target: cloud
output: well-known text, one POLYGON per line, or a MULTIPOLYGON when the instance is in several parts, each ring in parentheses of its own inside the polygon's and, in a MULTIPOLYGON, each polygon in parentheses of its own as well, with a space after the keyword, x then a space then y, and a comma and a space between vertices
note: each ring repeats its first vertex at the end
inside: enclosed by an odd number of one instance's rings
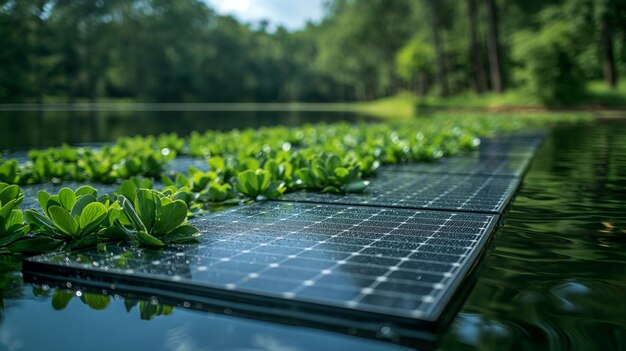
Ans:
POLYGON ((11 351, 21 350, 25 346, 21 340, 17 339, 13 332, 10 331, 7 327, 3 327, 0 331, 0 346, 3 346, 3 349, 11 351))
POLYGON ((206 0, 208 4, 212 7, 219 13, 232 15, 245 22, 250 22, 254 23, 265 19, 274 24, 282 25, 290 29, 295 29, 302 28, 308 20, 316 21, 322 18, 324 11, 323 6, 324 0, 308 0, 304 1, 296 0, 206 0))

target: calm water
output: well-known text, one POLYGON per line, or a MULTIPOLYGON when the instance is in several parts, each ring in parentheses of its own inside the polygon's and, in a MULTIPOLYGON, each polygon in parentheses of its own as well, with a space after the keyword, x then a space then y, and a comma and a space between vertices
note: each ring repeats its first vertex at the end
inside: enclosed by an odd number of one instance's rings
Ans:
MULTIPOLYGON (((626 348, 626 191, 626 124, 612 122, 556 129, 539 151, 498 233, 477 274, 477 282, 454 320, 441 337, 440 350, 617 350, 626 348)), ((35 290, 6 267, 0 281, 3 303, 0 321, 0 350, 109 350, 113 349, 154 350, 403 350, 407 348, 389 343, 304 327, 289 326, 287 321, 263 321, 176 307, 170 312, 156 301, 138 303, 118 297, 86 295, 75 297, 65 305, 61 295, 53 298, 53 289, 43 292, 35 290)))
POLYGON ((612 122, 584 126, 557 128, 539 151, 509 211, 504 218, 504 226, 495 241, 493 250, 487 255, 476 286, 443 340, 442 349, 449 350, 530 350, 547 349, 570 350, 623 350, 626 346, 626 124, 612 122))
POLYGON ((191 131, 220 130, 228 130, 236 128, 254 128, 263 126, 282 125, 293 126, 316 122, 332 122, 340 120, 355 121, 371 120, 366 116, 348 112, 275 111, 227 111, 209 111, 191 108, 185 111, 133 110, 76 110, 72 111, 60 110, 25 110, 9 111, 0 109, 0 150, 55 146, 65 143, 94 143, 112 141, 121 136, 145 135, 175 132, 181 135, 188 135, 191 131))

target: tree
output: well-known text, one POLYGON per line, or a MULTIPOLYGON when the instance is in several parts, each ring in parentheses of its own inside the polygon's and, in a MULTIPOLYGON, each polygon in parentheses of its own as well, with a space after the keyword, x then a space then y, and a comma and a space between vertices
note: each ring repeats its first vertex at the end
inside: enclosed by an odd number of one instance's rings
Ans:
POLYGON ((413 86, 417 82, 417 92, 420 96, 424 96, 428 90, 427 86, 428 76, 431 75, 435 60, 435 55, 433 47, 426 39, 417 34, 409 43, 398 52, 396 59, 396 71, 400 77, 409 82, 413 86))
POLYGON ((436 73, 437 79, 440 89, 439 93, 441 97, 447 97, 449 94, 446 66, 445 62, 443 44, 440 39, 441 21, 441 8, 438 0, 428 0, 427 4, 429 6, 431 17, 431 27, 433 42, 435 48, 436 66, 436 73))
POLYGON ((539 29, 518 31, 514 36, 512 55, 517 64, 514 77, 524 88, 547 104, 557 104, 576 101, 584 92, 585 78, 578 59, 575 53, 580 52, 580 30, 575 21, 563 19, 563 9, 559 7, 549 7, 540 13, 540 20, 543 24, 539 29))
POLYGON ((491 87, 493 92, 501 93, 504 89, 503 85, 501 65, 499 41, 498 36, 498 21, 497 8, 494 0, 485 0, 487 8, 488 38, 488 47, 491 81, 491 87))
POLYGON ((611 8, 613 4, 608 0, 597 2, 598 9, 596 12, 599 18, 598 20, 600 29, 599 40, 602 61, 603 77, 606 84, 611 88, 615 89, 617 85, 617 74, 614 51, 613 38, 613 32, 614 30, 612 21, 613 19, 610 13, 611 10, 615 10, 615 8, 611 8))
POLYGON ((467 0, 469 25, 470 47, 471 77, 473 89, 479 94, 487 91, 487 79, 484 70, 480 43, 478 39, 477 28, 477 13, 476 0, 467 0))

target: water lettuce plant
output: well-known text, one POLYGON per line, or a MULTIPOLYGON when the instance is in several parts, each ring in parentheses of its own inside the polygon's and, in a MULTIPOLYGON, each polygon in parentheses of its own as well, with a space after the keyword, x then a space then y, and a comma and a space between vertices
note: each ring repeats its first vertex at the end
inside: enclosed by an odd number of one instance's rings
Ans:
POLYGON ((360 173, 359 166, 353 165, 346 165, 339 156, 332 154, 325 154, 315 158, 311 158, 300 168, 295 171, 295 174, 298 179, 297 184, 302 187, 308 189, 321 190, 322 192, 339 193, 344 193, 361 192, 368 186, 369 182, 360 179, 360 173))
POLYGON ((0 183, 0 252, 7 252, 7 247, 27 234, 29 230, 29 225, 24 222, 22 213, 18 208, 24 197, 24 193, 15 185, 11 185, 4 183, 0 183))
MULTIPOLYGON (((553 114, 529 118, 485 115, 465 116, 439 115, 435 118, 424 118, 401 122, 358 124, 339 123, 307 125, 294 128, 282 127, 273 127, 222 132, 218 131, 195 132, 185 139, 174 134, 155 136, 120 138, 114 143, 99 147, 73 147, 66 145, 60 147, 28 152, 29 161, 20 163, 16 160, 0 160, 0 181, 11 184, 30 184, 68 180, 112 183, 138 176, 159 178, 168 171, 168 163, 178 155, 201 157, 208 160, 209 171, 218 176, 217 183, 235 185, 232 178, 245 171, 261 168, 273 172, 265 166, 273 161, 285 169, 285 177, 272 180, 283 180, 288 191, 294 189, 292 182, 295 170, 303 167, 297 162, 299 153, 312 152, 312 158, 331 153, 341 158, 344 163, 359 167, 360 175, 366 177, 373 176, 379 165, 406 162, 431 161, 477 147, 480 136, 491 136, 497 132, 545 125, 559 121, 571 121, 584 120, 586 115, 557 115, 553 114)), ((194 183, 190 190, 198 193, 214 182, 209 179, 212 175, 206 172, 202 174, 188 174, 194 183)), ((330 185, 329 191, 345 192, 347 186, 330 185)), ((313 185, 317 182, 304 176, 300 180, 313 185)))
POLYGON ((43 214, 31 209, 26 211, 26 219, 31 224, 31 228, 37 232, 50 238, 67 243, 69 248, 92 246, 102 241, 101 233, 105 228, 109 227, 120 214, 119 204, 110 202, 106 197, 101 198, 102 202, 97 198, 98 193, 96 189, 88 186, 84 186, 74 191, 68 188, 61 189, 57 195, 51 195, 44 191, 38 192, 38 201, 42 209, 43 214))
POLYGON ((19 173, 20 169, 18 161, 14 159, 8 160, 4 160, 0 159, 0 181, 9 184, 18 184, 20 181, 19 173))
POLYGON ((175 200, 158 191, 147 189, 137 189, 133 202, 121 194, 118 198, 124 215, 115 220, 116 227, 124 232, 128 237, 142 245, 152 247, 161 247, 171 243, 184 243, 196 241, 200 234, 198 229, 187 224, 187 216, 188 208, 185 202, 179 199, 175 200))
POLYGON ((235 189, 244 196, 254 200, 261 199, 271 199, 276 198, 283 194, 285 190, 285 182, 278 180, 273 180, 270 172, 263 169, 258 169, 254 170, 247 170, 240 173, 237 176, 234 180, 235 189))

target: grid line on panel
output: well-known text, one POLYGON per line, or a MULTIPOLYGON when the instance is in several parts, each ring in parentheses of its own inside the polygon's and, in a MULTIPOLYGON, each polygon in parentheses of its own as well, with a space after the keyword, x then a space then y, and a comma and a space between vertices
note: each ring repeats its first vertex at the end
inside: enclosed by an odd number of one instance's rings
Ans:
POLYGON ((301 202, 375 206, 397 208, 432 209, 436 210, 459 211, 475 213, 500 213, 503 209, 519 183, 518 177, 502 177, 446 174, 442 175, 426 174, 418 174, 407 172, 392 172, 388 171, 381 173, 378 177, 371 180, 370 185, 363 193, 339 195, 310 192, 297 192, 286 194, 281 200, 301 202))
MULTIPOLYGON (((389 267, 388 271, 383 275, 377 278, 369 287, 362 290, 361 294, 348 303, 354 303, 355 306, 367 295, 375 290, 376 286, 378 286, 381 282, 386 281, 391 273, 398 270, 400 265, 404 262, 401 262, 393 266, 389 267)), ((413 250, 413 254, 414 253, 418 252, 421 247, 437 235, 440 229, 439 227, 425 242, 419 244, 421 245, 418 248, 413 250)), ((435 297, 428 295, 423 298, 422 303, 425 304, 430 304, 435 302, 435 297)), ((424 313, 420 305, 418 309, 413 311, 412 313, 414 317, 421 317, 424 313)), ((436 290, 440 290, 443 289, 444 285, 440 283, 436 283, 434 286, 435 290, 435 294, 437 294, 436 290)), ((447 218, 442 227, 444 227, 456 214, 452 213, 448 219, 447 218)), ((445 278, 445 276, 447 272, 443 274, 445 278)), ((465 255, 460 256, 464 257, 465 255)))
MULTIPOLYGON (((333 265, 320 269, 316 275, 310 276, 306 279, 302 279, 295 288, 283 295, 288 298, 295 299, 299 299, 302 292, 306 293, 307 289, 318 287, 325 288, 329 291, 333 288, 337 293, 346 292, 341 285, 333 285, 337 283, 320 282, 323 278, 332 274, 342 265, 333 262, 333 265)), ((422 250, 420 249, 431 245, 430 241, 437 240, 437 234, 447 228, 450 222, 454 222, 453 218, 459 215, 451 216, 448 214, 443 223, 437 226, 427 238, 410 251, 405 251, 402 257, 399 256, 395 257, 396 263, 392 266, 401 267, 396 270, 400 273, 410 273, 411 270, 407 270, 402 265, 407 262, 414 262, 408 257, 422 250)), ((450 258, 454 258, 449 270, 443 273, 442 279, 445 279, 453 274, 461 265, 460 261, 465 257, 465 252, 479 241, 475 237, 480 235, 484 235, 489 226, 489 220, 484 220, 478 226, 478 233, 472 234, 471 245, 462 247, 462 253, 448 256, 450 257, 445 261, 450 262, 450 258)), ((434 283, 412 282, 410 285, 421 291, 421 295, 429 304, 437 299, 429 293, 434 289, 441 289, 442 287, 440 280, 434 283)), ((374 291, 370 291, 375 295, 382 297, 396 298, 401 299, 406 297, 406 292, 374 291)), ((360 256, 370 245, 364 245, 352 252, 348 258, 344 260, 345 264, 350 264, 352 258, 360 256)), ((374 219, 377 215, 394 210, 386 209, 377 209, 375 213, 369 213, 368 217, 360 219, 361 224, 374 219)), ((269 267, 265 267, 254 272, 252 279, 268 278, 263 275, 268 271, 269 267)), ((394 226, 381 235, 383 236, 372 242, 382 242, 386 236, 394 235, 394 231, 401 229, 394 226)), ((286 259, 281 260, 279 264, 288 263, 289 259, 298 258, 308 250, 302 250, 296 254, 292 255, 286 259)), ((368 276, 369 282, 368 286, 360 288, 361 293, 364 288, 366 292, 370 292, 368 289, 372 284, 382 273, 375 276, 368 276)), ((405 218, 406 223, 420 214, 426 214, 425 212, 415 211, 417 212, 410 211, 411 215, 405 218)), ((351 299, 346 298, 342 303, 344 306, 352 307, 351 299)), ((401 283, 407 283, 410 281, 404 281, 397 279, 390 278, 388 282, 401 283)), ((427 213, 426 217, 441 218, 441 213, 435 215, 427 213)), ((425 312, 422 311, 411 314, 415 318, 425 312)), ((389 267, 382 266, 382 272, 387 272, 389 267)), ((308 248, 313 251, 318 243, 308 248)), ((327 216, 326 220, 332 219, 336 216, 327 216)), ((239 283, 245 285, 246 281, 241 279, 239 283)), ((367 304, 363 302, 363 306, 376 308, 376 306, 366 306, 367 304)), ((331 235, 331 238, 341 236, 339 235, 331 235)), ((230 286, 235 289, 239 284, 230 286)), ((353 207, 346 207, 347 210, 354 209, 353 207)), ((281 278, 269 278, 276 280, 281 280, 281 278)), ((433 272, 441 275, 443 272, 433 272)), ((375 266, 373 265, 360 265, 363 266, 375 266)), ((313 208, 320 208, 320 206, 316 206, 313 208)), ((322 223, 322 221, 318 221, 315 223, 322 223)), ((302 204, 298 206, 308 206, 302 204)), ((436 244, 431 246, 436 248, 436 244)), ((405 210, 403 213, 410 212, 405 210)), ((355 275, 352 278, 359 276, 355 275)), ((386 229, 382 227, 379 229, 386 229)))
POLYGON ((380 166, 380 170, 420 173, 443 174, 456 174, 483 175, 496 177, 517 176, 521 176, 529 163, 531 155, 487 155, 474 153, 468 155, 451 157, 447 157, 435 162, 427 163, 410 163, 387 165, 380 166))
MULTIPOLYGON (((168 281, 259 296, 288 299, 295 302, 312 303, 405 318, 434 320, 438 311, 432 307, 447 303, 448 290, 457 286, 465 266, 471 263, 471 252, 479 249, 497 220, 497 215, 355 206, 321 205, 281 202, 265 202, 236 208, 191 221, 205 233, 200 243, 193 246, 173 246, 153 254, 130 251, 124 267, 117 267, 107 255, 98 252, 63 255, 51 264, 96 272, 101 275, 122 274, 130 278, 139 277, 167 285, 168 281), (94 266, 85 261, 85 256, 99 264, 94 266)), ((30 259, 45 262, 47 256, 30 259)))
MULTIPOLYGON (((298 257, 298 255, 302 254, 307 251, 311 250, 318 245, 325 242, 321 242, 318 244, 316 244, 311 247, 306 248, 300 252, 294 255, 296 257, 289 257, 286 259, 278 263, 280 264, 285 263, 288 259, 298 257)), ((364 219, 360 222, 363 223, 370 219, 375 217, 379 213, 385 211, 383 208, 380 212, 373 214, 366 219, 364 219)), ((296 294, 293 292, 288 292, 282 295, 286 298, 293 298, 296 294)), ((307 280, 302 283, 309 285, 309 282, 314 282, 314 280, 307 280)), ((371 246, 365 245, 360 251, 365 250, 363 249, 368 248, 371 246)), ((339 234, 331 235, 330 238, 333 238, 339 236, 339 234)), ((257 272, 258 275, 262 274, 265 270, 257 272)), ((336 265, 330 268, 331 272, 336 265)), ((378 241, 381 239, 373 239, 373 241, 378 241)), ((351 254, 358 254, 358 251, 351 254)), ((358 226, 358 224, 354 224, 353 226, 358 226)), ((341 260, 338 262, 346 262, 341 260)), ((344 212, 337 212, 338 214, 344 212)), ((348 209, 352 209, 350 206, 348 209)))
MULTIPOLYGON (((231 239, 249 234, 253 231, 261 228, 262 227, 268 227, 278 223, 281 221, 286 221, 288 218, 282 218, 277 221, 275 221, 263 224, 260 226, 255 226, 247 230, 241 231, 237 234, 230 238, 231 239)), ((242 254, 246 251, 250 251, 254 250, 254 248, 258 248, 263 246, 267 246, 270 242, 265 242, 253 248, 241 251, 230 257, 224 259, 223 261, 229 261, 242 254)), ((308 228, 308 226, 304 226, 298 230, 292 231, 291 230, 290 234, 294 234, 299 231, 304 230, 308 228)), ((283 239, 285 236, 279 236, 275 239, 270 241, 271 242, 283 239)), ((295 213, 289 217, 295 217, 301 215, 301 213, 295 213)), ((221 225, 216 227, 216 229, 221 228, 227 225, 221 225)), ((247 218, 254 218, 254 216, 247 216, 247 218)), ((305 212, 313 210, 312 209, 305 210, 305 212)), ((316 206, 321 208, 321 205, 316 206)), ((220 217, 220 214, 216 215, 220 217)), ((233 240, 227 240, 230 241, 235 241, 233 240)), ((226 239, 222 241, 227 241, 226 239)), ((236 223, 237 221, 233 221, 236 223)))

